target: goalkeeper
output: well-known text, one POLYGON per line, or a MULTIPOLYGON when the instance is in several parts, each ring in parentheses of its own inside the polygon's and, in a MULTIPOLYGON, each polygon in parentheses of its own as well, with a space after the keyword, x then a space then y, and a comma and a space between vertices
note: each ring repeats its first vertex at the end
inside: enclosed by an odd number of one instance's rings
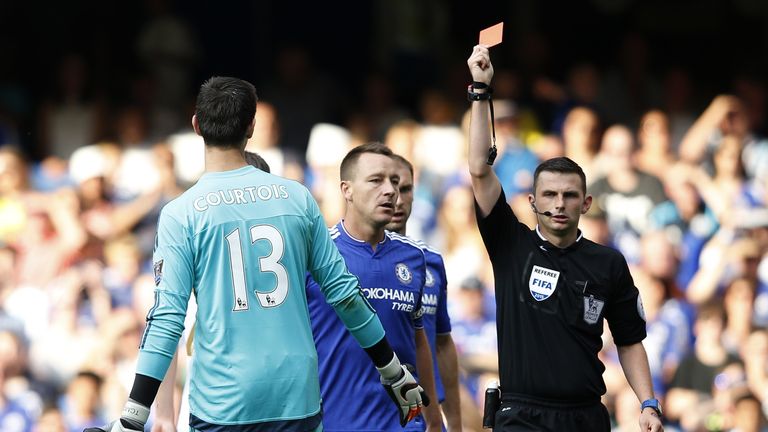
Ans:
POLYGON ((135 380, 121 418, 101 428, 93 428, 86 431, 143 431, 153 399, 177 348, 190 295, 194 293, 197 304, 194 350, 196 358, 191 370, 190 393, 190 428, 198 431, 317 431, 322 430, 317 358, 310 327, 304 284, 307 270, 319 282, 325 298, 379 370, 381 380, 404 419, 419 414, 422 405, 421 388, 393 353, 377 316, 361 294, 357 279, 349 271, 329 236, 316 202, 301 184, 254 169, 243 158, 244 145, 253 132, 257 97, 253 85, 237 78, 213 77, 201 86, 191 124, 205 142, 206 171, 195 185, 164 207, 160 215, 154 255, 155 303, 147 314, 147 326, 141 341, 135 380))

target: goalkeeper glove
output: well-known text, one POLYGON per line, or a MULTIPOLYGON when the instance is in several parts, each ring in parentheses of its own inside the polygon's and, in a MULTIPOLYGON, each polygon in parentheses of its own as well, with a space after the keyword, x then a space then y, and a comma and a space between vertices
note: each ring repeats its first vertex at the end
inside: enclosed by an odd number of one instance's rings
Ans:
POLYGON ((419 414, 423 405, 428 405, 429 402, 423 389, 416 381, 406 367, 400 364, 399 360, 395 354, 389 364, 381 368, 377 368, 381 376, 381 382, 390 397, 398 408, 400 423, 403 427, 411 420, 419 414))
POLYGON ((123 409, 121 418, 101 427, 87 428, 83 432, 143 432, 150 412, 149 408, 129 398, 123 409))

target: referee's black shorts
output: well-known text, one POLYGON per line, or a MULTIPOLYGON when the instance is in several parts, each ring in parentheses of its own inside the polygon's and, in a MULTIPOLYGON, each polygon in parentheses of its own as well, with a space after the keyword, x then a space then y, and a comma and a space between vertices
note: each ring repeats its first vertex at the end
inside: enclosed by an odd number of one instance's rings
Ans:
POLYGON ((609 413, 599 399, 572 403, 549 402, 520 395, 503 394, 499 410, 496 412, 494 432, 521 432, 525 431, 570 432, 610 432, 611 426, 609 413))

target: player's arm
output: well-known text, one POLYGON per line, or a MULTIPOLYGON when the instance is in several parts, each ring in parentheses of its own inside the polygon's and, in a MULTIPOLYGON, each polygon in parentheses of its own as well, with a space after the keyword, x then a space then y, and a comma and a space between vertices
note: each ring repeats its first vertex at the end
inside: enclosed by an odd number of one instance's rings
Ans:
POLYGON ((129 398, 125 405, 120 418, 101 428, 88 428, 86 432, 108 431, 112 432, 129 431, 142 431, 149 416, 150 409, 177 349, 179 340, 184 328, 184 320, 193 281, 192 252, 184 227, 180 223, 163 211, 160 216, 155 250, 153 258, 156 284, 154 305, 147 314, 147 324, 141 341, 135 377, 129 398))
MULTIPOLYGON (((639 292, 635 285, 625 259, 619 254, 616 261, 612 263, 611 268, 615 272, 610 278, 614 282, 615 290, 608 306, 606 317, 617 348, 620 363, 627 380, 641 403, 654 397, 653 385, 647 355, 641 341, 646 337, 646 326, 645 317, 639 292)), ((660 420, 652 408, 644 408, 640 414, 641 431, 659 431, 663 430, 660 420)))
MULTIPOLYGON (((488 163, 488 153, 491 143, 489 109, 489 102, 485 100, 471 101, 471 112, 469 132, 469 146, 468 153, 469 169, 474 195, 483 216, 487 216, 495 205, 501 192, 501 185, 494 171, 488 163)), ((467 62, 474 82, 479 82, 490 86, 493 75, 493 68, 487 48, 481 45, 476 45, 467 62)), ((488 89, 473 89, 477 93, 483 93, 488 89)))
MULTIPOLYGON (((650 399, 654 399, 654 395, 649 365, 646 352, 641 342, 629 345, 617 347, 619 359, 621 365, 628 382, 638 398, 639 403, 650 399)), ((655 410, 651 408, 646 408, 641 411, 639 421, 642 431, 651 431, 655 432, 663 430, 660 418, 655 410)))
POLYGON ((447 424, 448 432, 462 431, 462 422, 458 370, 458 357, 456 347, 451 334, 451 323, 447 305, 448 292, 447 287, 447 278, 444 262, 440 256, 439 270, 440 274, 440 295, 438 301, 436 317, 436 341, 435 354, 440 378, 443 384, 445 399, 442 404, 442 408, 447 424))
MULTIPOLYGON (((424 328, 418 328, 415 332, 416 360, 416 366, 420 383, 426 391, 430 399, 438 401, 435 382, 432 353, 424 328)), ((439 403, 434 403, 424 409, 424 416, 427 423, 427 430, 439 432, 442 430, 442 416, 439 403)))
POLYGON ((178 408, 174 402, 175 384, 179 352, 174 355, 167 372, 160 386, 154 402, 155 412, 155 416, 151 432, 176 432, 176 422, 178 414, 178 408))
POLYGON ((436 354, 439 371, 445 393, 445 399, 442 405, 447 422, 447 428, 449 432, 462 431, 462 424, 459 387, 458 370, 458 356, 454 342, 450 333, 437 335, 436 354))

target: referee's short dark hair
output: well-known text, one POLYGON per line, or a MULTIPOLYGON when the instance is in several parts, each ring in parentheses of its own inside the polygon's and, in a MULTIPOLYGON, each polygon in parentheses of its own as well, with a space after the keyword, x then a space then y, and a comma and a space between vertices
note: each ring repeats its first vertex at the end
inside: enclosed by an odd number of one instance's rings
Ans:
POLYGON ((533 191, 535 193, 537 186, 539 175, 542 171, 569 174, 578 174, 581 179, 582 187, 582 192, 586 197, 586 176, 582 168, 575 162, 569 158, 565 157, 555 157, 547 160, 538 165, 534 173, 533 191))

